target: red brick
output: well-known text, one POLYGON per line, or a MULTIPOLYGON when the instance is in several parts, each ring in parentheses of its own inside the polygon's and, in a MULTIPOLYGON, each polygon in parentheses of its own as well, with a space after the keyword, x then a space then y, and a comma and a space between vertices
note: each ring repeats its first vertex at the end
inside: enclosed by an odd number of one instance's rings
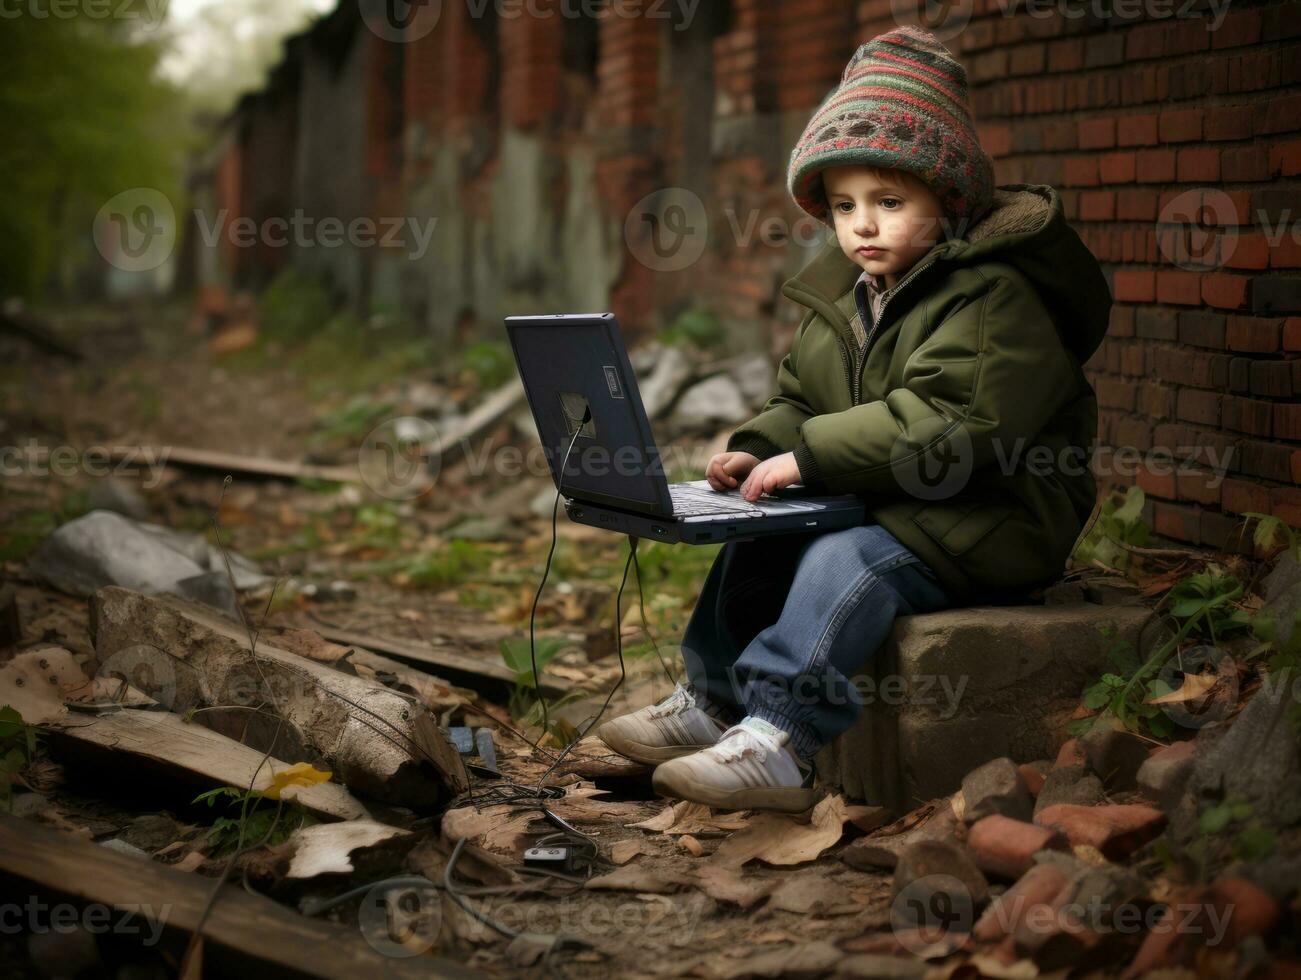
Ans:
POLYGON ((1120 146, 1152 146, 1158 143, 1158 134, 1157 115, 1149 113, 1124 116, 1116 119, 1116 144, 1120 146))
POLYGON ((1042 827, 1053 827, 1061 830, 1073 846, 1083 844, 1095 847, 1111 860, 1123 860, 1144 844, 1156 837, 1164 827, 1166 820, 1165 815, 1155 808, 1139 804, 1107 804, 1092 806, 1062 803, 1048 806, 1035 816, 1034 823, 1042 827))
POLYGON ((1183 972, 1180 967, 1189 967, 1198 957, 1198 950, 1208 947, 1221 952, 1233 950, 1247 937, 1268 934, 1276 925, 1281 914, 1278 902, 1260 887, 1244 878, 1230 876, 1221 878, 1209 886, 1197 888, 1180 887, 1168 897, 1163 913, 1155 922, 1123 976, 1129 978, 1164 972, 1183 972), (1211 937, 1220 937, 1213 947, 1206 940, 1211 937))
POLYGON ((1268 170, 1271 176, 1281 176, 1285 177, 1301 175, 1301 140, 1296 139, 1278 142, 1268 148, 1268 170))
POLYGON ((1065 872, 1056 866, 1045 862, 1033 865, 1001 895, 996 898, 976 922, 971 936, 980 942, 993 942, 1015 931, 1032 909, 1046 907, 1068 882, 1065 872))
POLYGON ((1212 426, 1218 426, 1220 422, 1221 403, 1223 396, 1213 392, 1184 388, 1178 391, 1176 416, 1182 421, 1212 426))
POLYGON ((1158 534, 1170 538, 1195 543, 1200 543, 1200 509, 1162 501, 1157 501, 1153 508, 1153 527, 1158 534))
POLYGON ((1118 152, 1103 154, 1098 162, 1099 176, 1102 183, 1130 183, 1134 181, 1136 170, 1136 157, 1134 152, 1118 152))
POLYGON ((1085 156, 1073 155, 1064 159, 1062 167, 1062 178, 1063 186, 1071 187, 1084 186, 1097 186, 1099 178, 1098 157, 1093 155, 1085 156))
POLYGON ((1226 345, 1229 350, 1259 353, 1274 353, 1280 350, 1280 339, 1284 320, 1277 318, 1266 318, 1232 315, 1227 318, 1226 335, 1226 345))
POLYGON ((1152 468, 1149 463, 1145 462, 1135 467, 1136 483, 1147 495, 1172 500, 1178 498, 1177 486, 1174 471, 1167 465, 1163 465, 1156 469, 1152 468))
POLYGON ((1191 147, 1179 149, 1177 157, 1176 179, 1181 182, 1216 182, 1220 180, 1220 150, 1212 147, 1191 147))
POLYGON ((1159 303, 1196 306, 1201 304, 1201 274, 1189 271, 1161 269, 1157 271, 1156 282, 1156 298, 1159 303))
POLYGON ((1223 182, 1265 181, 1269 178, 1270 172, 1266 146, 1247 146, 1245 147, 1228 147, 1223 150, 1221 158, 1221 173, 1223 182))
POLYGON ((1238 233, 1222 238, 1217 243, 1217 249, 1220 253, 1221 263, 1229 268, 1262 270, 1270 265, 1271 254, 1268 240, 1264 234, 1257 232, 1248 233, 1238 233))
POLYGON ((1221 488, 1221 505, 1224 510, 1240 514, 1248 512, 1269 512, 1269 492, 1267 488, 1238 478, 1226 477, 1221 488))
POLYGON ((1252 435, 1266 437, 1271 435, 1271 417, 1273 405, 1269 402, 1234 396, 1224 396, 1222 426, 1227 429, 1252 435))
POLYGON ((1158 131, 1161 142, 1166 143, 1195 141, 1202 139, 1202 129, 1203 113, 1201 109, 1185 109, 1181 110, 1169 110, 1161 113, 1158 122, 1158 131))
POLYGON ((1078 124, 1078 148, 1083 149, 1090 149, 1109 148, 1116 145, 1116 118, 1099 118, 1095 119, 1081 120, 1078 124))
POLYGON ((976 864, 982 871, 1017 879, 1035 865, 1034 853, 1043 849, 1068 850, 1067 838, 1058 829, 1017 820, 997 814, 982 818, 970 827, 966 844, 976 864))
POLYGON ((1289 351, 1301 351, 1301 317, 1288 317, 1285 322, 1283 333, 1283 349, 1289 351))
POLYGON ((1226 274, 1210 274, 1202 277, 1202 301, 1210 306, 1227 309, 1237 309, 1247 306, 1250 281, 1249 277, 1226 274))
POLYGON ((1087 191, 1080 194, 1079 219, 1085 221, 1115 220, 1115 191, 1087 191))
POLYGON ((1289 487, 1277 487, 1270 490, 1270 508, 1269 513, 1293 528, 1301 528, 1301 488, 1289 487))
POLYGON ((1274 416, 1274 436, 1277 438, 1301 441, 1301 404, 1275 404, 1273 408, 1274 416))
POLYGON ((1176 157, 1174 150, 1164 149, 1137 151, 1137 181, 1141 183, 1169 183, 1175 179, 1176 157))
POLYGON ((1208 108, 1204 123, 1204 139, 1210 141, 1251 139, 1252 134, 1252 116, 1250 107, 1238 106, 1218 106, 1208 108))

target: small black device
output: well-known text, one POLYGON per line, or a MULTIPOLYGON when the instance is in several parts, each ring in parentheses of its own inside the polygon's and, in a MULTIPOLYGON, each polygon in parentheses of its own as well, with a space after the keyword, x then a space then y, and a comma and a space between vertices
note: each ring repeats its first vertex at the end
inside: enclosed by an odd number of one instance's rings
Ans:
POLYGON ((609 313, 561 314, 505 317, 505 326, 556 489, 565 496, 566 515, 573 521, 641 538, 698 544, 779 534, 831 530, 863 524, 866 516, 865 502, 858 495, 811 496, 799 484, 749 502, 737 490, 715 491, 706 480, 668 483, 617 322, 609 313))

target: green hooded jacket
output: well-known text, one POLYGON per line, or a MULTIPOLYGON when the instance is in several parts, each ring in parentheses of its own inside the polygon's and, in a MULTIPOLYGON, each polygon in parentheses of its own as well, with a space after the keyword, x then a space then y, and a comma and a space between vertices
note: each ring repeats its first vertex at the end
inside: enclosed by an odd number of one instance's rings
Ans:
POLYGON ((812 492, 861 494, 870 521, 882 525, 932 568, 957 603, 1008 602, 1058 578, 1095 505, 1097 489, 1091 465, 1097 426, 1097 397, 1081 369, 1105 336, 1113 297, 1097 261, 1064 218, 1060 196, 1049 185, 1013 184, 996 188, 993 205, 964 235, 934 244, 882 297, 875 324, 852 289, 862 270, 832 240, 802 271, 783 285, 783 294, 808 309, 778 370, 778 392, 728 439, 727 449, 750 452, 761 459, 793 451, 805 487, 812 492), (863 345, 850 321, 857 312, 867 326, 863 345))

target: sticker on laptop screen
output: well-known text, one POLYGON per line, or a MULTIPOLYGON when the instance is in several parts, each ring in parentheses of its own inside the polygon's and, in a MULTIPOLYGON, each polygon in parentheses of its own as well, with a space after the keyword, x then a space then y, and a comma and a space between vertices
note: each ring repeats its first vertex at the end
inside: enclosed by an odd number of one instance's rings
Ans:
POLYGON ((603 369, 611 398, 623 399, 625 397, 620 386, 619 379, 615 366, 611 365, 604 365, 603 369))

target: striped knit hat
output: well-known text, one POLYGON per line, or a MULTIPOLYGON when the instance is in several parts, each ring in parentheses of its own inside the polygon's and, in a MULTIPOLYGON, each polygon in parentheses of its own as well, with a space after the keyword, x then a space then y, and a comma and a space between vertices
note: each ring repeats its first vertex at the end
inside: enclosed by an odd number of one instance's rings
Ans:
POLYGON ((922 179, 940 199, 945 216, 956 230, 961 219, 974 220, 993 202, 993 164, 979 144, 969 112, 966 72, 933 33, 911 25, 885 33, 859 47, 844 71, 840 83, 818 107, 792 152, 787 185, 797 204, 816 219, 831 220, 820 173, 826 167, 845 165, 866 165, 904 170, 922 179))

